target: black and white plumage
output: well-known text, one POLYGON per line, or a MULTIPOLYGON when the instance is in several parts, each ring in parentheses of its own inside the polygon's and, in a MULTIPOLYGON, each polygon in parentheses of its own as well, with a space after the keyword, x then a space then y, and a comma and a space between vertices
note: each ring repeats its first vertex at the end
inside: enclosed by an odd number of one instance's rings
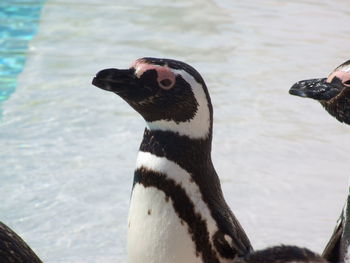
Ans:
MULTIPOLYGON (((341 122, 348 124, 350 124, 350 59, 339 66, 326 78, 300 81, 293 85, 289 92, 293 95, 312 98, 318 100, 330 114, 341 122)), ((333 263, 350 263, 350 193, 349 191, 345 205, 338 220, 333 233, 323 253, 324 258, 333 263)))
POLYGON ((135 61, 129 69, 108 69, 100 71, 92 81, 95 86, 115 93, 121 97, 144 118, 147 124, 138 155, 130 206, 128 224, 128 254, 129 262, 190 262, 206 262, 210 263, 231 262, 236 258, 242 257, 253 251, 250 242, 241 226, 224 199, 219 180, 211 160, 211 151, 213 116, 212 104, 204 80, 194 68, 182 62, 168 59, 144 58, 135 61))
POLYGON ((43 263, 39 258, 28 245, 24 242, 22 238, 20 237, 12 230, 7 226, 0 221, 0 262, 5 263, 43 263))

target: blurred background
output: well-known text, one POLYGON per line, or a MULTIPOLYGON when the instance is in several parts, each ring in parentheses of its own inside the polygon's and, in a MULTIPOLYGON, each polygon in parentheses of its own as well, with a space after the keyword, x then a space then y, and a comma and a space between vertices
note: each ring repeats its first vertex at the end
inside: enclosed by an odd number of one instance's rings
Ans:
POLYGON ((91 81, 98 70, 111 67, 126 68, 136 59, 144 56, 165 57, 184 61, 195 67, 203 76, 211 94, 214 110, 213 160, 221 181, 226 199, 248 234, 255 249, 283 243, 307 247, 320 253, 330 237, 346 197, 350 164, 347 155, 350 150, 350 127, 340 123, 326 113, 317 102, 289 95, 288 91, 294 82, 308 78, 325 77, 337 66, 349 58, 350 8, 348 1, 306 0, 254 0, 242 1, 220 0, 146 0, 74 0, 2 0, 0 4, 0 198, 0 219, 22 236, 45 262, 126 262, 126 222, 135 162, 144 127, 143 119, 117 96, 92 86, 91 81))

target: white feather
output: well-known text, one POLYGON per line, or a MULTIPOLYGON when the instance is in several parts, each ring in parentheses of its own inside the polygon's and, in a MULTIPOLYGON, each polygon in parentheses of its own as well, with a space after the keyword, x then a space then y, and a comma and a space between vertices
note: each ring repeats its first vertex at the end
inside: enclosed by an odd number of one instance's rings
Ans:
POLYGON ((167 203, 165 194, 161 191, 153 187, 145 187, 140 184, 136 184, 132 193, 129 215, 128 242, 128 263, 177 263, 181 262, 194 263, 202 262, 200 255, 196 256, 196 251, 195 246, 189 233, 186 224, 182 225, 180 219, 174 210, 171 199, 167 203))

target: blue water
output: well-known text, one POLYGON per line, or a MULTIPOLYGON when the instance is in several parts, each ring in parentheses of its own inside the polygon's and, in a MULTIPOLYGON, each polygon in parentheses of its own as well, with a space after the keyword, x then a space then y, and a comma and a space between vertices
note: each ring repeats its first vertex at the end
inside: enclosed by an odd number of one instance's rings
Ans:
POLYGON ((40 12, 45 0, 1 0, 0 5, 0 103, 5 100, 7 100, 15 90, 17 85, 17 77, 22 71, 25 64, 27 52, 28 52, 28 44, 35 34, 36 34, 39 22, 40 12))

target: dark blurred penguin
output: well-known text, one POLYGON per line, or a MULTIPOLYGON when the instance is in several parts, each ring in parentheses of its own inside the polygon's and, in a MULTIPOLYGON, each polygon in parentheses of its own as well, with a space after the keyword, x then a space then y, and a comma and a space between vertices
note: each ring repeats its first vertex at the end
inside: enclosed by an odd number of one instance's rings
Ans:
POLYGON ((17 235, 14 231, 1 222, 0 223, 0 262, 3 263, 42 263, 42 262, 29 246, 24 242, 22 238, 17 235))

